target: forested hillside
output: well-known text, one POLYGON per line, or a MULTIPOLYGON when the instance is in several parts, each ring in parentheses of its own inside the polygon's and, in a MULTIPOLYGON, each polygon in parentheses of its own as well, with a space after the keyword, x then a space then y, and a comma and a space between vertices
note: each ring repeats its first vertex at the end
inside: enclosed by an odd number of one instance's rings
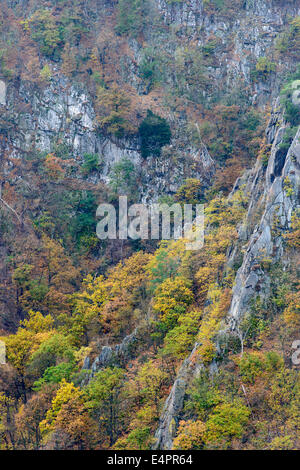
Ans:
POLYGON ((0 8, 0 346, 6 344, 6 362, 0 365, 0 450, 103 450, 189 449, 282 450, 299 449, 300 401, 299 362, 294 345, 300 338, 299 260, 300 234, 299 182, 300 178, 300 0, 2 0, 0 8), (128 196, 128 203, 205 204, 205 238, 202 250, 187 250, 185 240, 100 240, 96 234, 98 204, 109 203, 117 208, 119 196, 128 196))

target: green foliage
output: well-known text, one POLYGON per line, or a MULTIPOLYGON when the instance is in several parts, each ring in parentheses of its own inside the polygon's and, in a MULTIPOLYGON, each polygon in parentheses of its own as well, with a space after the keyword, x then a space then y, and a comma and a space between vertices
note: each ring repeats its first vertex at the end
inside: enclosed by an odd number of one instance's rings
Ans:
POLYGON ((202 52, 204 56, 211 56, 215 51, 216 47, 218 43, 217 40, 209 40, 202 48, 202 52))
MULTIPOLYGON (((205 92, 209 92, 211 84, 207 74, 206 65, 212 62, 212 55, 204 55, 202 51, 199 47, 191 46, 189 47, 177 47, 175 51, 172 65, 175 69, 174 71, 175 75, 174 92, 179 97, 185 96, 187 99, 199 104, 204 104, 205 100, 204 98, 205 92)), ((169 68, 171 65, 169 62, 169 68)))
POLYGON ((129 35, 135 37, 141 33, 150 20, 149 16, 151 12, 150 1, 148 0, 119 0, 118 5, 118 14, 117 21, 116 32, 121 35, 129 35))
POLYGON ((137 188, 137 178, 136 169, 132 161, 126 158, 124 158, 114 165, 110 173, 110 181, 109 185, 113 192, 120 195, 124 194, 133 196, 136 192, 137 188))
MULTIPOLYGON (((45 233, 53 238, 62 240, 65 247, 72 250, 77 250, 82 248, 82 242, 95 234, 96 226, 96 212, 97 204, 95 194, 90 190, 84 190, 68 189, 63 185, 55 191, 50 190, 44 191, 42 200, 40 204, 40 213, 34 217, 33 223, 36 230, 40 233, 45 233)), ((66 152, 66 149, 61 148, 61 152, 66 152)))
POLYGON ((249 131, 256 131, 262 121, 260 113, 252 109, 250 109, 250 110, 245 116, 245 120, 243 123, 244 130, 245 129, 249 131))
POLYGON ((68 43, 78 45, 81 38, 83 36, 88 32, 88 28, 85 22, 85 18, 78 9, 71 6, 70 8, 63 8, 62 14, 60 18, 60 29, 62 33, 65 44, 67 41, 68 43))
POLYGON ((188 399, 185 406, 187 412, 191 411, 192 413, 196 413, 200 419, 206 420, 213 408, 221 402, 221 396, 216 383, 210 380, 209 376, 207 371, 203 370, 188 389, 188 399))
POLYGON ((225 5, 224 6, 225 1, 223 0, 204 0, 203 2, 206 8, 213 7, 214 7, 218 10, 219 10, 223 9, 225 5))
POLYGON ((178 190, 174 197, 175 201, 185 204, 196 204, 203 200, 203 188, 200 180, 193 178, 188 178, 185 182, 178 190))
POLYGON ((246 426, 249 420, 250 411, 246 406, 239 402, 235 403, 224 403, 216 406, 209 418, 207 422, 207 441, 212 444, 213 447, 218 447, 218 443, 220 443, 222 448, 226 448, 230 446, 230 442, 232 438, 241 438, 246 429, 246 426))
POLYGON ((63 160, 69 159, 72 151, 72 146, 71 146, 65 142, 57 142, 52 144, 52 153, 57 157, 63 160))
POLYGON ((166 120, 159 116, 154 114, 154 113, 148 109, 147 116, 140 125, 139 130, 139 134, 141 138, 141 152, 143 157, 145 158, 151 155, 158 156, 160 155, 162 146, 169 144, 171 139, 171 132, 170 127, 166 120))
POLYGON ((47 56, 53 58, 57 58, 59 55, 59 48, 63 42, 62 32, 59 27, 55 17, 49 10, 37 10, 30 18, 25 24, 25 29, 29 27, 30 32, 32 39, 38 43, 40 47, 42 53, 47 56))
POLYGON ((201 315, 201 312, 197 311, 191 311, 193 312, 188 312, 182 315, 178 318, 178 325, 167 333, 164 340, 164 345, 162 350, 162 354, 166 356, 170 355, 171 356, 177 358, 184 358, 187 356, 188 352, 192 350, 195 341, 195 337, 198 333, 201 315))
MULTIPOLYGON (((294 94, 300 93, 300 81, 297 74, 289 80, 287 84, 283 88, 280 93, 282 106, 283 104, 285 111, 284 117, 286 121, 294 128, 298 127, 300 123, 300 105, 293 104, 293 98, 294 94)), ((284 144, 287 144, 292 134, 296 135, 296 129, 286 130, 285 140, 284 144)))
POLYGON ((276 353, 271 351, 264 354, 256 352, 251 354, 246 353, 239 361, 239 367, 241 376, 244 381, 250 383, 254 383, 257 377, 261 376, 266 372, 270 373, 274 373, 275 371, 279 370, 283 363, 281 357, 276 353))
POLYGON ((150 47, 145 47, 142 52, 143 54, 142 59, 139 65, 139 70, 140 76, 144 79, 148 86, 148 91, 152 89, 155 85, 161 82, 163 73, 162 57, 160 57, 158 52, 154 48, 150 47))
POLYGON ((149 275, 150 281, 150 286, 151 292, 154 292, 157 287, 164 281, 168 278, 172 278, 179 274, 179 269, 181 264, 184 257, 184 244, 178 242, 174 242, 162 241, 149 262, 147 267, 149 275))
MULTIPOLYGON (((194 253, 188 252, 182 240, 147 243, 139 245, 147 249, 131 256, 132 244, 100 243, 95 235, 97 198, 115 201, 120 193, 135 199, 144 175, 128 158, 111 165, 109 186, 95 184, 92 173, 100 170, 99 154, 87 153, 78 155, 63 137, 64 128, 50 139, 51 154, 30 147, 40 144, 39 139, 28 139, 23 158, 10 158, 9 151, 3 153, 5 176, 3 199, 25 220, 16 231, 14 215, 2 204, 0 210, 0 221, 5 268, 1 275, 0 291, 9 314, 0 315, 0 329, 7 326, 17 333, 4 335, 9 364, 0 368, 0 449, 47 448, 139 450, 151 448, 163 407, 183 360, 195 349, 189 359, 191 366, 201 364, 201 370, 192 386, 188 377, 184 408, 170 426, 177 450, 226 448, 293 449, 299 446, 299 373, 285 368, 278 349, 291 345, 290 338, 298 332, 299 303, 298 280, 288 277, 289 262, 280 271, 264 253, 257 263, 270 279, 270 298, 254 296, 251 314, 241 319, 233 348, 224 332, 236 270, 242 262, 245 248, 235 244, 238 229, 247 210, 248 196, 243 186, 228 199, 217 196, 206 207, 205 247, 194 253), (123 369, 112 366, 119 357, 113 356, 109 367, 99 370, 86 384, 87 372, 81 369, 86 356, 92 362, 104 346, 118 344, 136 328, 133 343, 124 342, 123 369), (227 267, 228 256, 239 250, 233 269, 227 267), (24 318, 19 327, 15 324, 19 317, 24 318), (85 278, 78 292, 80 276, 85 278)), ((143 158, 162 156, 162 147, 171 143, 171 130, 166 120, 150 111, 137 130, 137 123, 148 106, 180 119, 174 127, 175 155, 171 146, 163 151, 167 171, 178 168, 182 185, 175 195, 161 194, 159 201, 195 204, 229 189, 261 147, 260 160, 266 167, 270 151, 268 145, 261 145, 261 114, 251 105, 251 89, 237 79, 234 90, 227 91, 228 84, 217 79, 222 65, 231 53, 231 37, 222 42, 219 30, 215 36, 197 26, 194 33, 186 20, 177 25, 171 20, 175 10, 190 9, 184 0, 167 0, 169 18, 166 23, 155 17, 156 6, 154 0, 121 0, 104 5, 80 1, 22 2, 24 13, 15 0, 3 3, 0 13, 0 56, 1 74, 4 78, 19 77, 25 88, 32 80, 37 100, 48 83, 55 96, 63 88, 68 94, 69 78, 80 81, 84 93, 95 97, 97 132, 122 146, 132 134, 139 138, 143 158), (201 151, 203 138, 218 166, 213 191, 204 195, 206 181, 188 177, 199 170, 192 146, 201 151), (127 37, 120 38, 110 29, 117 20, 116 32, 127 37), (132 72, 138 79, 132 83, 132 72)), ((202 14, 210 22, 231 26, 244 10, 245 0, 203 0, 202 14)), ((293 94, 300 89, 300 84, 289 81, 281 95, 287 127, 280 150, 288 150, 300 121, 300 110, 292 101, 293 94)), ((30 113, 30 100, 18 100, 14 114, 9 106, 3 107, 0 125, 4 143, 13 141, 11 135, 30 113)), ((298 17, 290 21, 289 30, 283 34, 281 45, 285 56, 298 55, 300 23, 298 17)), ((278 71, 271 55, 259 59, 252 74, 254 80, 265 81, 286 69, 281 59, 278 71)), ((299 247, 299 224, 293 214, 291 227, 285 236, 290 251, 299 247)), ((284 178, 283 186, 288 196, 293 194, 292 178, 284 178)), ((62 118, 67 127, 80 126, 62 118)), ((20 79, 7 88, 10 95, 20 79)), ((300 71, 292 79, 300 80, 300 71)), ((16 148, 13 157, 23 150, 16 148)), ((287 68, 294 67, 288 59, 287 68)))
POLYGON ((116 395, 121 384, 124 376, 124 370, 119 368, 113 367, 115 368, 107 368, 101 371, 97 372, 88 385, 85 389, 85 392, 87 396, 87 403, 88 407, 92 410, 98 410, 108 405, 108 400, 112 397, 112 393, 116 395))
POLYGON ((285 53, 295 55, 299 54, 300 48, 300 15, 291 20, 288 30, 281 35, 278 39, 276 43, 276 48, 281 54, 285 53))
POLYGON ((14 270, 13 276, 13 280, 21 287, 28 283, 30 279, 30 274, 33 268, 33 266, 28 264, 23 264, 14 270))
POLYGON ((256 354, 248 355, 250 354, 245 354, 241 360, 239 364, 240 369, 240 373, 244 381, 247 382, 254 383, 256 377, 263 373, 263 362, 260 356, 261 355, 256 354))
POLYGON ((32 303, 32 307, 38 306, 38 303, 42 301, 45 297, 48 291, 48 286, 46 282, 45 278, 36 279, 32 279, 30 276, 33 266, 31 265, 24 264, 15 269, 13 273, 13 279, 16 283, 20 289, 20 294, 22 294, 26 291, 27 295, 29 295, 32 303))
POLYGON ((97 209, 96 199, 94 195, 91 191, 83 191, 78 194, 76 204, 74 208, 75 210, 75 214, 72 218, 69 229, 69 232, 76 241, 79 246, 81 238, 95 233, 96 221, 96 207, 97 209))
POLYGON ((52 383, 57 384, 61 382, 63 378, 67 381, 69 381, 74 370, 74 364, 70 363, 63 362, 55 366, 48 367, 45 371, 42 377, 34 383, 33 390, 38 391, 46 384, 52 383))
POLYGON ((147 446, 147 440, 148 442, 151 435, 151 429, 148 425, 147 427, 139 428, 138 428, 130 432, 127 438, 127 439, 129 443, 134 445, 135 446, 140 450, 149 448, 149 446, 147 446))
POLYGON ((191 282, 183 277, 176 277, 175 279, 169 278, 164 281, 156 290, 153 307, 155 311, 160 313, 160 321, 165 328, 170 329, 174 327, 179 317, 183 315, 193 300, 193 293, 191 289, 191 282))
POLYGON ((112 445, 118 432, 118 428, 121 423, 120 408, 121 394, 121 390, 124 379, 125 371, 122 369, 116 367, 112 368, 107 368, 96 373, 95 375, 84 390, 86 407, 89 409, 91 414, 101 421, 101 426, 109 436, 110 440, 110 445, 112 445))
POLYGON ((46 295, 49 289, 45 279, 31 279, 27 286, 29 295, 30 295, 32 302, 42 302, 46 295))
POLYGON ((97 170, 98 169, 100 164, 99 160, 99 156, 100 155, 96 154, 85 153, 83 156, 84 162, 82 165, 82 171, 84 175, 87 175, 92 172, 97 170))
POLYGON ((47 82, 51 82, 50 81, 52 77, 52 72, 48 64, 46 64, 43 68, 40 73, 40 75, 43 81, 47 82))
MULTIPOLYGON (((244 318, 239 327, 242 334, 245 339, 245 344, 249 347, 256 345, 259 340, 260 335, 267 331, 269 326, 270 322, 269 320, 264 318, 264 312, 262 307, 259 301, 257 301, 256 305, 251 313, 244 316, 244 318)), ((240 351, 241 345, 239 343, 239 349, 235 352, 240 351)))
POLYGON ((198 377, 194 380, 191 386, 188 390, 188 399, 185 406, 185 417, 193 416, 195 422, 203 422, 202 428, 204 432, 201 439, 205 445, 204 449, 226 449, 231 447, 234 440, 240 439, 247 430, 247 426, 250 416, 250 410, 241 399, 236 396, 240 385, 235 382, 236 380, 232 372, 228 374, 223 370, 219 370, 217 374, 210 375, 208 370, 202 370, 198 377))
POLYGON ((8 68, 6 64, 7 58, 7 48, 1 48, 0 51, 0 58, 1 72, 4 77, 8 79, 8 80, 13 78, 15 72, 9 68, 8 68))
MULTIPOLYGON (((64 8, 61 15, 54 14, 51 10, 45 9, 39 9, 28 19, 22 22, 24 30, 29 32, 33 40, 37 42, 41 51, 45 56, 55 60, 59 59, 64 45, 66 41, 69 43, 78 44, 82 35, 87 32, 82 15, 78 14, 76 8, 64 8)), ((41 73, 43 79, 49 80, 50 76, 50 70, 45 69, 46 65, 41 73)))
MULTIPOLYGON (((291 102, 286 102, 285 105, 285 117, 288 122, 294 127, 298 126, 300 122, 300 105, 295 105, 291 102)), ((294 135, 296 134, 295 129, 293 129, 294 135)))
POLYGON ((33 354, 29 365, 29 369, 33 372, 35 376, 39 377, 43 376, 44 372, 50 367, 56 366, 57 362, 64 361, 68 362, 73 363, 75 359, 74 353, 74 349, 70 342, 69 338, 58 333, 52 336, 41 344, 39 348, 33 354))
POLYGON ((263 81, 267 80, 269 76, 271 73, 276 71, 276 64, 266 57, 260 57, 257 63, 256 64, 255 72, 253 74, 253 78, 256 80, 263 80, 263 81))

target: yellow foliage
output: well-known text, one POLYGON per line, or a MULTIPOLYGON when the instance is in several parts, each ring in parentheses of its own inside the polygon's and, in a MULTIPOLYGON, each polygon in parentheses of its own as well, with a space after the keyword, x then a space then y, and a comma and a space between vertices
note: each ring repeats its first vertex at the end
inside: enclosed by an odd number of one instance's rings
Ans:
POLYGON ((29 314, 29 318, 24 320, 20 322, 20 326, 24 327, 26 330, 36 334, 38 333, 47 332, 51 331, 54 323, 54 321, 51 315, 44 316, 39 312, 35 312, 31 310, 27 313, 29 314))
POLYGON ((299 213, 294 213, 292 216, 291 231, 284 236, 286 240, 289 247, 295 249, 299 249, 300 247, 300 218, 299 213))
POLYGON ((190 420, 186 421, 180 421, 177 435, 173 442, 173 450, 181 450, 202 449, 204 444, 203 440, 205 433, 206 429, 206 425, 200 420, 195 421, 190 420))
POLYGON ((284 321, 288 328, 298 331, 300 327, 300 294, 298 289, 298 292, 290 293, 287 297, 289 304, 285 309, 283 313, 284 321))
POLYGON ((220 327, 220 323, 226 314, 230 304, 231 294, 231 290, 227 288, 223 290, 217 285, 213 284, 210 288, 207 298, 210 302, 210 304, 205 311, 197 338, 200 344, 200 346, 197 352, 205 363, 210 362, 215 357, 216 351, 216 347, 212 340, 215 335, 218 331, 220 327))
POLYGON ((24 375, 26 367, 28 364, 33 354, 43 342, 47 340, 54 332, 50 330, 51 331, 40 331, 36 333, 32 331, 23 328, 19 328, 16 334, 12 335, 2 338, 6 345, 6 349, 7 357, 8 362, 14 366, 21 375, 24 375))
POLYGON ((56 419, 59 413, 63 406, 76 397, 81 397, 82 393, 79 388, 75 387, 73 383, 68 383, 64 378, 61 383, 60 387, 56 394, 56 395, 52 401, 52 404, 46 415, 46 417, 40 424, 40 429, 42 434, 46 434, 54 429, 56 419))
POLYGON ((181 314, 185 313, 186 309, 193 301, 193 293, 191 289, 191 283, 187 279, 180 277, 173 279, 166 279, 157 289, 153 305, 153 310, 161 314, 161 320, 167 322, 172 322, 173 317, 175 321, 181 314))

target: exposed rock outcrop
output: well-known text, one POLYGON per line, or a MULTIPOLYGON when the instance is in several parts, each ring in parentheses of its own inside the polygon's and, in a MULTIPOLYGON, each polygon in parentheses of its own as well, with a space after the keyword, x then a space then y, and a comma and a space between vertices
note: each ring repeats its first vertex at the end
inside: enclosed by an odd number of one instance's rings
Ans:
MULTIPOLYGON (((254 210, 258 212, 263 208, 263 215, 250 236, 244 257, 242 265, 238 271, 235 282, 232 301, 228 316, 232 329, 249 308, 249 301, 256 295, 268 295, 269 280, 267 275, 259 265, 264 258, 268 258, 275 262, 283 257, 283 234, 290 229, 292 215, 299 207, 300 159, 300 148, 299 143, 300 131, 299 129, 288 151, 281 145, 285 129, 279 109, 279 102, 277 101, 274 107, 271 119, 266 132, 268 141, 272 148, 265 176, 263 180, 262 165, 259 161, 254 171, 250 178, 246 189, 251 195, 247 217, 244 226, 250 225, 254 210), (261 195, 262 182, 265 188, 261 195)), ((245 233, 244 229, 240 230, 245 233)))
MULTIPOLYGON (((237 3, 222 2, 221 6, 213 2, 205 2, 201 0, 192 0, 188 2, 170 2, 166 0, 161 0, 157 3, 165 23, 183 31, 183 35, 188 35, 201 46, 206 44, 213 36, 224 50, 218 54, 217 61, 212 67, 212 79, 219 90, 227 86, 231 87, 234 82, 238 83, 241 79, 250 85, 251 79, 251 73, 257 60, 261 57, 268 57, 276 36, 281 33, 289 16, 294 17, 300 14, 300 7, 297 1, 272 0, 267 2, 263 0, 248 0, 237 3)), ((278 94, 278 84, 275 76, 271 78, 272 83, 259 80, 255 86, 254 102, 263 103, 278 94)))
MULTIPOLYGON (((100 164, 99 171, 90 176, 91 182, 109 182, 111 171, 115 164, 125 159, 130 161, 134 164, 139 182, 139 197, 144 202, 149 202, 157 199, 160 194, 171 194, 177 191, 184 178, 197 178, 201 180, 204 187, 208 187, 215 170, 214 162, 203 144, 198 148, 186 142, 177 145, 178 136, 174 137, 172 143, 160 157, 151 156, 146 159, 141 158, 139 136, 125 139, 117 139, 102 132, 97 125, 96 116, 92 98, 84 88, 78 85, 74 86, 64 76, 56 76, 43 91, 38 89, 30 83, 10 84, 6 92, 6 86, 4 82, 0 81, 0 104, 7 104, 6 110, 2 117, 2 133, 4 133, 11 158, 23 158, 24 152, 35 150, 42 152, 53 152, 54 147, 57 142, 63 142, 70 156, 81 162, 85 153, 98 155, 100 164)), ((5 171, 10 172, 15 168, 10 164, 5 171)))
POLYGON ((182 410, 187 384, 190 378, 196 375, 201 369, 201 364, 194 362, 193 357, 199 344, 196 344, 189 357, 185 359, 178 373, 169 395, 165 403, 164 407, 155 436, 155 444, 153 445, 153 449, 171 449, 173 440, 176 434, 180 414, 182 410))
POLYGON ((125 336, 121 343, 114 346, 103 346, 100 353, 91 364, 90 358, 86 357, 84 361, 83 368, 87 373, 84 383, 86 383, 94 376, 96 372, 106 367, 113 366, 123 366, 126 362, 133 354, 135 346, 138 340, 138 332, 136 328, 130 335, 125 336))
POLYGON ((6 85, 4 81, 0 80, 0 105, 5 106, 6 104, 6 85))
MULTIPOLYGON (((268 144, 273 145, 266 170, 259 159, 252 171, 247 171, 243 177, 238 179, 232 193, 242 187, 246 194, 251 194, 246 219, 239 229, 239 239, 236 245, 236 251, 230 255, 228 261, 229 266, 243 245, 245 251, 242 264, 238 271, 235 279, 231 304, 227 317, 228 327, 218 334, 230 334, 236 330, 245 313, 250 310, 252 300, 258 295, 266 298, 269 294, 270 281, 268 275, 263 269, 261 261, 269 257, 273 263, 283 258, 284 250, 284 241, 283 236, 291 227, 292 214, 300 208, 299 194, 300 172, 300 127, 288 150, 283 151, 282 141, 286 127, 278 99, 274 105, 266 133, 268 144)), ((197 348, 197 343, 192 354, 184 361, 165 404, 156 434, 155 448, 166 449, 172 449, 173 441, 178 423, 178 418, 182 410, 187 385, 201 368, 201 364, 195 364, 192 358, 197 348)))

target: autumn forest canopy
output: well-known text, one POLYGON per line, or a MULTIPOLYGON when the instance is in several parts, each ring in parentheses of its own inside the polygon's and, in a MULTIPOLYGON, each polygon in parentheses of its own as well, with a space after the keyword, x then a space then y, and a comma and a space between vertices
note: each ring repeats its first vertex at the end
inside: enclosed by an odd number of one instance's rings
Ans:
POLYGON ((299 450, 300 400, 299 363, 295 342, 300 341, 299 257, 300 237, 299 175, 300 163, 300 13, 298 0, 194 0, 2 0, 0 10, 0 360, 0 450, 299 450), (99 239, 96 232, 98 204, 111 204, 118 214, 119 196, 126 195, 130 204, 204 204, 204 248, 188 251, 185 238, 165 240, 99 239))

